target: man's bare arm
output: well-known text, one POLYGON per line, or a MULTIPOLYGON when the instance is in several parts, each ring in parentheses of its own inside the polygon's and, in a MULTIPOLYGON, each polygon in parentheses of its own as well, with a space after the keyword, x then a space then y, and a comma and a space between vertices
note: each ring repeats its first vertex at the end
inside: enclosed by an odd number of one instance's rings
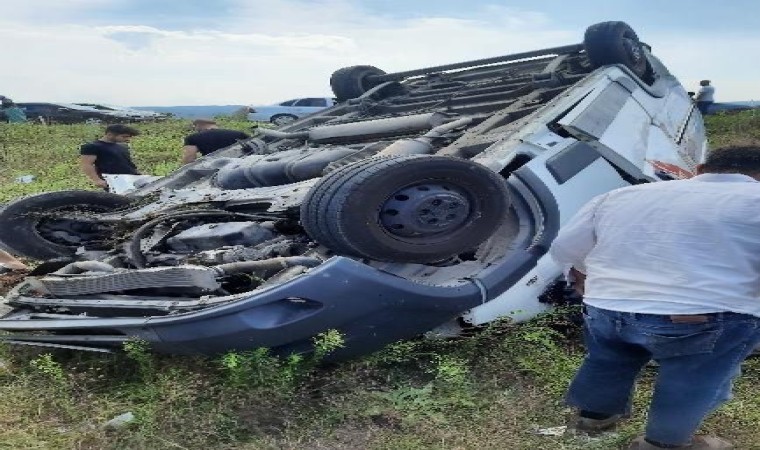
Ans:
POLYGON ((0 250, 0 270, 4 267, 8 269, 17 270, 27 270, 28 268, 25 264, 10 254, 1 249, 0 250))
POLYGON ((107 188, 108 186, 107 182, 101 178, 98 174, 94 164, 97 158, 96 156, 92 155, 80 155, 80 159, 79 164, 82 171, 97 187, 107 188))
POLYGON ((198 152, 198 147, 194 145, 185 145, 183 148, 182 164, 187 164, 192 162, 196 160, 198 152))

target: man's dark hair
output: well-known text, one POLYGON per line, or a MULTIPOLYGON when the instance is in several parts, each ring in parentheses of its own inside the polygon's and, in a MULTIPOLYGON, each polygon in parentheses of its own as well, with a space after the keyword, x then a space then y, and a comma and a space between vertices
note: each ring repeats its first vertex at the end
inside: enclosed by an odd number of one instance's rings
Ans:
POLYGON ((719 148, 709 152, 703 167, 703 172, 718 173, 737 173, 756 176, 760 173, 760 145, 744 145, 742 146, 731 146, 719 148))
POLYGON ((121 135, 125 135, 136 136, 140 134, 139 130, 136 129, 123 124, 113 124, 107 126, 105 130, 107 134, 121 135))

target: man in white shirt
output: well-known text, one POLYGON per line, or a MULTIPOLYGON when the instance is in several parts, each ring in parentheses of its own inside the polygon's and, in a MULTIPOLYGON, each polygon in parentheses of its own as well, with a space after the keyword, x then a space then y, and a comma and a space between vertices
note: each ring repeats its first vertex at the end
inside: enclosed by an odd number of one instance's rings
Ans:
POLYGON ((710 80, 701 80, 700 83, 700 88, 696 95, 695 100, 698 109, 703 115, 707 113, 710 105, 714 103, 714 96, 715 90, 714 86, 710 85, 710 80))
POLYGON ((567 402, 580 410, 577 428, 587 431, 602 431, 630 413, 630 399, 638 372, 652 359, 659 363, 659 371, 645 436, 637 438, 628 449, 680 448, 685 449, 728 449, 734 446, 719 438, 693 435, 705 417, 731 396, 732 381, 740 372, 740 364, 760 341, 760 163, 760 146, 721 148, 710 153, 695 178, 625 187, 596 197, 562 228, 550 251, 556 261, 585 281, 584 303, 586 344, 588 353, 568 391, 567 402))

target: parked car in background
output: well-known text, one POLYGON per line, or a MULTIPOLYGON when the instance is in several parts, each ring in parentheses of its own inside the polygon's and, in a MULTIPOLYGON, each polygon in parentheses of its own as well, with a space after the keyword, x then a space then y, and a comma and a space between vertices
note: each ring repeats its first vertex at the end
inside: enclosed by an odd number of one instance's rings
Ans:
POLYGON ((248 119, 254 121, 263 121, 270 122, 278 126, 286 125, 293 122, 298 119, 332 106, 336 103, 336 99, 328 97, 310 97, 288 100, 277 104, 260 106, 251 106, 247 109, 249 110, 248 119))
POLYGON ((91 103, 76 103, 76 105, 94 109, 104 112, 113 114, 122 115, 132 120, 140 121, 147 120, 163 120, 169 117, 169 114, 160 113, 153 111, 142 110, 119 106, 91 103))
POLYGON ((102 111, 92 108, 75 104, 61 103, 26 102, 16 104, 24 110, 29 121, 38 121, 41 119, 48 123, 61 123, 65 124, 80 123, 112 123, 128 121, 130 116, 114 111, 102 111))

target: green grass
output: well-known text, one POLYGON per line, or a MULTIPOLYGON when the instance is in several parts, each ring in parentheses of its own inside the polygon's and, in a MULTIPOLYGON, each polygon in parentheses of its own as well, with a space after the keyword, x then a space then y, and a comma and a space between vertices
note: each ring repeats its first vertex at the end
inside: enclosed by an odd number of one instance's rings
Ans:
MULTIPOLYGON (((0 449, 525 449, 617 449, 641 431, 653 372, 646 371, 635 399, 635 416, 614 433, 591 439, 581 436, 542 436, 535 431, 563 425, 568 412, 562 405, 562 394, 583 355, 576 328, 559 313, 523 325, 500 323, 472 337, 446 341, 409 341, 396 344, 376 354, 341 364, 318 367, 311 358, 273 358, 265 349, 213 358, 181 357, 149 354, 142 342, 130 342, 122 354, 105 355, 0 346, 0 449), (101 424, 125 412, 132 412, 137 419, 124 429, 104 430, 101 424)), ((88 187, 76 168, 77 146, 100 135, 98 126, 49 126, 0 126, 0 200, 43 190, 88 187), (33 184, 17 184, 14 177, 27 173, 37 177, 33 184)), ((739 449, 760 449, 760 358, 747 361, 734 399, 706 422, 705 431, 717 432, 735 441, 739 449)), ((133 142, 137 163, 145 172, 166 172, 178 164, 182 139, 187 131, 187 121, 138 125, 144 133, 133 142)), ((708 126, 714 145, 760 138, 760 116, 744 114, 709 117, 708 126)), ((322 354, 340 345, 340 336, 331 334, 319 339, 322 354)), ((246 130, 246 122, 230 122, 230 127, 246 130)))
POLYGON ((727 145, 747 143, 754 143, 756 146, 760 140, 760 110, 746 111, 748 112, 722 114, 707 116, 706 125, 710 141, 711 147, 716 148, 727 145))
MULTIPOLYGON (((102 137, 103 126, 86 124, 42 126, 34 124, 0 124, 0 202, 8 201, 19 196, 46 190, 77 189, 93 189, 78 167, 79 148, 82 144, 102 137), (15 178, 27 174, 35 176, 35 182, 27 184, 16 183, 15 178)), ((142 134, 132 139, 131 146, 134 160, 144 174, 165 175, 179 167, 184 136, 190 133, 190 122, 185 120, 170 120, 172 121, 135 124, 142 134)), ((221 119, 220 126, 251 133, 251 123, 243 120, 221 119)))

